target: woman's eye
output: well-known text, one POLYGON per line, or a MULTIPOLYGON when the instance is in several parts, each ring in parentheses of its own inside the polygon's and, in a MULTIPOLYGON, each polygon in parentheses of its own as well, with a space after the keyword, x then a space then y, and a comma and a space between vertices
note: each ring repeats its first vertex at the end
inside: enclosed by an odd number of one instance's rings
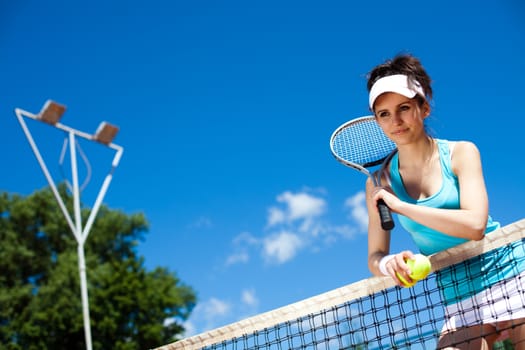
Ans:
POLYGON ((380 112, 378 115, 379 118, 385 118, 389 116, 389 113, 387 112, 380 112))
POLYGON ((406 111, 410 109, 410 105, 402 105, 401 107, 400 105, 400 110, 402 111, 406 111))

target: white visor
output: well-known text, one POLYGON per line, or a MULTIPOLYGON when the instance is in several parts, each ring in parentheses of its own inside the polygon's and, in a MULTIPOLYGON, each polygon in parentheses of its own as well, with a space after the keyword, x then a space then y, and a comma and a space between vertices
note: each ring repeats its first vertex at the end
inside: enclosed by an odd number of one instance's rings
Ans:
POLYGON ((413 98, 418 94, 425 98, 424 92, 420 84, 415 80, 411 85, 406 75, 399 74, 397 75, 392 75, 381 78, 376 81, 373 85, 370 91, 369 96, 369 106, 372 111, 376 99, 382 94, 388 92, 392 92, 400 94, 408 98, 413 98))

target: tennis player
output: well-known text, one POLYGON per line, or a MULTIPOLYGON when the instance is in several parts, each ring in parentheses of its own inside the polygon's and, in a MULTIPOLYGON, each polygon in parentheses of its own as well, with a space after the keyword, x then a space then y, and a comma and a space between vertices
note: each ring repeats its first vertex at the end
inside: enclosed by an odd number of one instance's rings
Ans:
MULTIPOLYGON (((413 257, 414 253, 409 250, 390 255, 390 232, 381 228, 376 204, 379 199, 383 199, 389 208, 398 215, 399 222, 410 234, 422 254, 430 255, 470 240, 482 240, 485 235, 499 228, 500 224, 492 219, 488 211, 488 199, 479 151, 474 143, 467 141, 452 141, 434 138, 426 132, 425 121, 431 113, 430 102, 432 98, 431 79, 418 59, 412 55, 402 54, 371 69, 368 76, 369 106, 385 134, 397 145, 398 151, 381 177, 381 186, 376 187, 370 179, 366 183, 367 203, 369 218, 368 241, 368 267, 374 275, 389 275, 401 286, 401 282, 396 276, 396 271, 407 280, 411 281, 405 259, 413 257)), ((476 275, 466 269, 447 269, 440 271, 436 277, 443 292, 446 309, 446 319, 437 347, 447 349, 490 349, 503 330, 513 342, 515 349, 525 349, 525 307, 524 302, 525 266, 513 266, 513 255, 525 255, 521 241, 511 246, 496 250, 473 265, 480 273, 476 275), (508 264, 509 268, 497 271, 492 266, 496 263, 508 264)))

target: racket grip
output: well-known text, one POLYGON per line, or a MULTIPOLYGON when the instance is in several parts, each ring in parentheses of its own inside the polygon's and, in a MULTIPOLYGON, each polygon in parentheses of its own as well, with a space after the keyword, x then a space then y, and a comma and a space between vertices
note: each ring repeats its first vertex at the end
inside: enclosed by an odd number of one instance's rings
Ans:
POLYGON ((381 225, 384 230, 390 230, 394 228, 394 222, 390 210, 382 198, 377 203, 378 210, 380 215, 381 225))

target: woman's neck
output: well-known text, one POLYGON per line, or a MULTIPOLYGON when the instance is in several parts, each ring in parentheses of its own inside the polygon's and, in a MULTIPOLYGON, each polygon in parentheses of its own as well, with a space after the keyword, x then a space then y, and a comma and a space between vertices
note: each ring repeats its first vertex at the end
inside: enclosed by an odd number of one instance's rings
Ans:
POLYGON ((417 142, 405 145, 398 147, 399 157, 399 166, 406 168, 408 167, 413 168, 423 167, 433 160, 437 148, 435 140, 429 136, 426 137, 417 142))

